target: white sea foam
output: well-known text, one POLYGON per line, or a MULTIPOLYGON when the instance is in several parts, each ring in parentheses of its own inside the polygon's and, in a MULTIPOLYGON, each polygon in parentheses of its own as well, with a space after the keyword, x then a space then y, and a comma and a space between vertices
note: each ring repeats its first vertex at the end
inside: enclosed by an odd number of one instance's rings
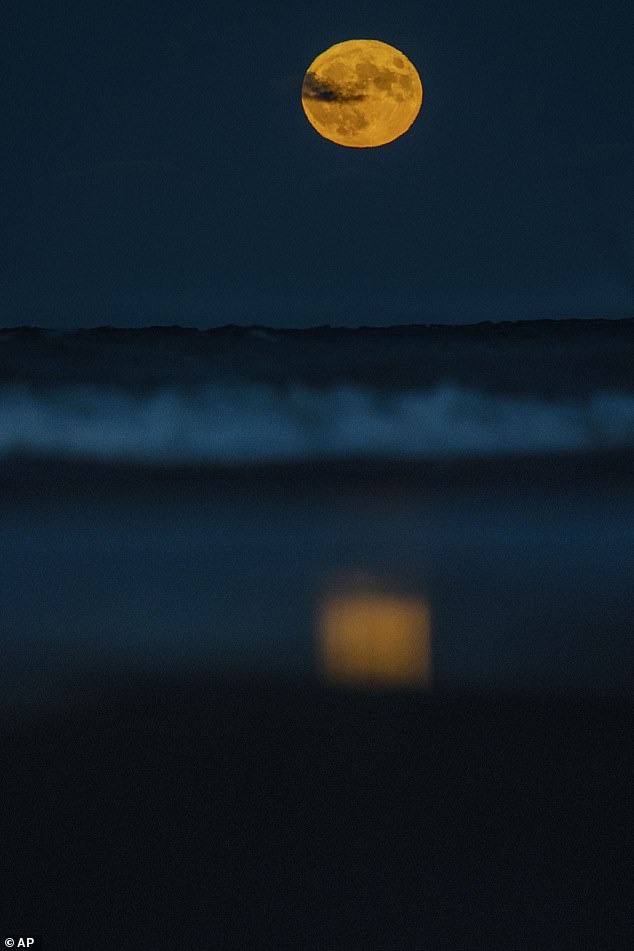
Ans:
POLYGON ((119 388, 78 385, 36 388, 19 385, 0 386, 0 457, 17 453, 101 460, 174 463, 241 463, 360 456, 435 458, 490 454, 634 447, 634 394, 603 391, 578 400, 550 401, 495 395, 447 384, 424 390, 383 391, 349 384, 326 388, 299 386, 278 387, 259 385, 203 385, 196 387, 168 387, 141 394, 119 388))

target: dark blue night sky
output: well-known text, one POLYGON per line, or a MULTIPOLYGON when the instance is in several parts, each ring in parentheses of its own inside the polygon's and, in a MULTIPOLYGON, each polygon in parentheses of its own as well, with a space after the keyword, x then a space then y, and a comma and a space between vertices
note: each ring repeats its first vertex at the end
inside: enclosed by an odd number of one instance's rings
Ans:
POLYGON ((539 0, 533 3, 398 0, 394 3, 325 1, 318 5, 231 2, 224 7, 189 0, 34 3, 26 0, 3 17, 1 239, 0 325, 56 326, 258 323, 289 326, 447 322, 569 316, 626 316, 634 310, 634 70, 631 65, 634 10, 630 0, 539 0), (401 49, 417 66, 426 92, 421 115, 407 136, 375 150, 341 148, 319 137, 304 118, 299 95, 304 72, 316 55, 335 42, 357 37, 381 39, 401 49))

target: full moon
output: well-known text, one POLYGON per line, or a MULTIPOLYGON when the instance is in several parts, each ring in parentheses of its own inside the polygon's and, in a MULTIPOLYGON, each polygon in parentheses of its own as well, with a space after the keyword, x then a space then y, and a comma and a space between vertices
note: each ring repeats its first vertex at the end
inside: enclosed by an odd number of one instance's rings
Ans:
POLYGON ((317 57, 306 72, 302 87, 302 106, 309 121, 320 135, 342 146, 361 148, 377 147, 393 141, 409 129, 417 117, 422 103, 423 91, 421 80, 415 67, 401 51, 381 41, 360 39, 335 44, 317 57))

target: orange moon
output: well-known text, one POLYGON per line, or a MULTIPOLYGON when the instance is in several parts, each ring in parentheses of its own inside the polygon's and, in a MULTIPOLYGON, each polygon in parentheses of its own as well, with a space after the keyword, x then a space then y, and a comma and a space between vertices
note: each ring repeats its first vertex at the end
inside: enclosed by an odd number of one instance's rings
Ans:
POLYGON ((410 128, 420 111, 423 95, 422 83, 415 67, 407 57, 397 49, 381 41, 359 39, 335 44, 317 57, 306 71, 302 87, 302 105, 308 120, 320 135, 339 145, 357 148, 370 148, 384 145, 398 138, 410 128))

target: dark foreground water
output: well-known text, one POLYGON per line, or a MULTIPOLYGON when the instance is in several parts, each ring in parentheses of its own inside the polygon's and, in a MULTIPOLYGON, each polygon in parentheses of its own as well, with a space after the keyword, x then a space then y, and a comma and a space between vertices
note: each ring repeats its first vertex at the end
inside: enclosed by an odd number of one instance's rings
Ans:
POLYGON ((576 949, 625 951, 631 947, 631 706, 554 701, 541 696, 519 699, 495 692, 461 697, 385 690, 362 692, 258 677, 226 680, 157 677, 108 682, 81 701, 45 718, 7 721, 0 744, 3 774, 1 914, 7 935, 42 934, 51 949, 182 948, 333 949, 576 949))

